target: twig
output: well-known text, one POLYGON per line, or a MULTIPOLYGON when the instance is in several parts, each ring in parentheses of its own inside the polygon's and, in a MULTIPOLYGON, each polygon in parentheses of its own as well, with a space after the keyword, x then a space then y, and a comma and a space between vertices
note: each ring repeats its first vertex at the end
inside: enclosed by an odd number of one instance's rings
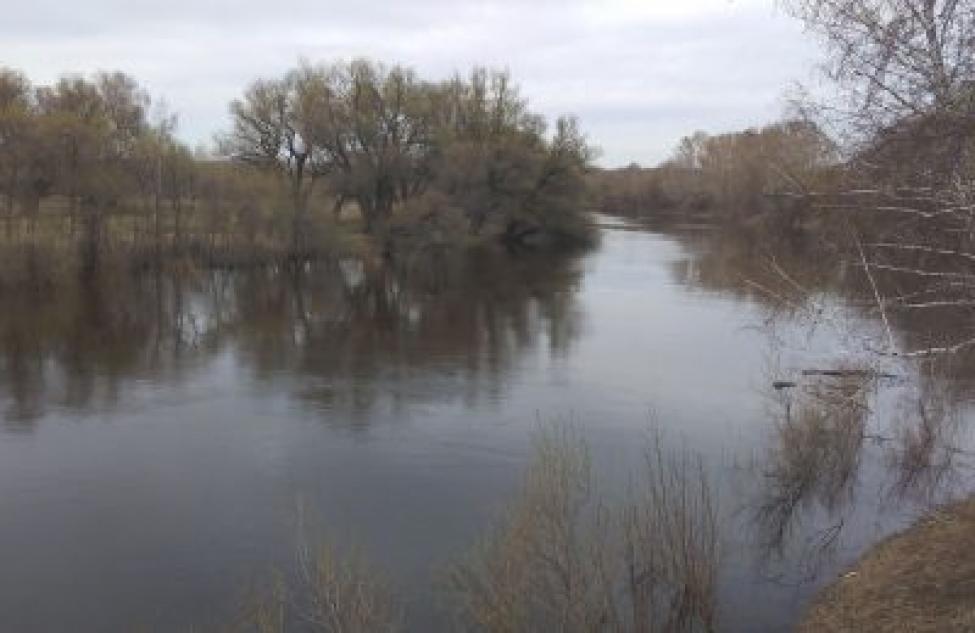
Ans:
POLYGON ((867 261, 859 235, 856 235, 856 241, 862 264, 871 286, 877 303, 888 338, 889 347, 892 352, 896 352, 897 349, 888 317, 886 311, 884 301, 877 286, 875 278, 870 270, 870 266, 867 261))

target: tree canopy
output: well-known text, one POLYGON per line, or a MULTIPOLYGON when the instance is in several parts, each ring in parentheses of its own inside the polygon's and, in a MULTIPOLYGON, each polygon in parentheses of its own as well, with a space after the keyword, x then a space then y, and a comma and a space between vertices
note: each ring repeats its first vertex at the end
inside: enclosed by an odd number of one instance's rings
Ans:
POLYGON ((472 234, 479 234, 488 227, 511 236, 548 229, 578 212, 582 202, 583 173, 594 154, 573 119, 560 119, 549 137, 543 117, 532 112, 507 73, 476 68, 466 78, 458 75, 446 81, 424 81, 412 69, 362 60, 315 65, 303 63, 280 78, 256 80, 231 107, 234 129, 222 140, 225 153, 240 162, 281 171, 291 182, 296 223, 301 221, 307 192, 319 182, 335 196, 338 210, 348 201, 355 202, 369 232, 381 231, 397 208, 426 200, 428 209, 447 207, 463 215, 472 234))

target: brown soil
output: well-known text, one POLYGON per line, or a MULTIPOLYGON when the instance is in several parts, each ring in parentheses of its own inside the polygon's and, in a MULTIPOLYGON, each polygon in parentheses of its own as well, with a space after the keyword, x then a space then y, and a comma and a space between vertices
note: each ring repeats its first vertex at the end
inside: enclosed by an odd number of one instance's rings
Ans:
POLYGON ((909 529, 886 540, 871 549, 860 562, 819 595, 796 630, 802 633, 838 632, 936 632, 975 631, 975 497, 942 509, 923 519, 909 529))

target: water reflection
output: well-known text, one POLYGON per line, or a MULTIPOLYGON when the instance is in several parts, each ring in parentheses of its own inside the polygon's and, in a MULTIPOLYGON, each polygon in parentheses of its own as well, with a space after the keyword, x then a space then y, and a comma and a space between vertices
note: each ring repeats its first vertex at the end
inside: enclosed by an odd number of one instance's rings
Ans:
POLYGON ((553 354, 565 354, 579 331, 579 314, 574 304, 581 273, 572 255, 511 255, 487 249, 463 256, 437 255, 394 268, 349 261, 317 264, 296 270, 278 267, 238 272, 172 269, 135 274, 107 273, 96 279, 2 298, 5 308, 0 315, 0 404, 8 429, 27 429, 52 406, 84 413, 118 406, 127 385, 144 378, 155 383, 186 380, 194 371, 229 349, 260 383, 285 372, 298 377, 297 395, 310 406, 345 410, 358 420, 385 398, 393 408, 404 402, 461 396, 467 400, 499 396, 509 372, 529 350, 545 346, 553 354))
MULTIPOLYGON (((637 441, 645 439, 649 407, 662 428, 697 456, 713 480, 722 552, 716 574, 714 619, 723 631, 784 630, 816 587, 871 544, 941 500, 971 489, 970 397, 974 375, 961 360, 920 363, 877 362, 860 343, 877 334, 877 316, 857 301, 855 270, 835 260, 809 266, 809 251, 719 231, 658 234, 611 228, 601 250, 582 259, 482 252, 458 259, 438 253, 394 268, 351 260, 304 268, 204 272, 188 269, 111 274, 93 281, 0 298, 0 430, 0 452, 0 544, 11 573, 1 577, 4 611, 42 631, 79 618, 93 604, 107 604, 89 630, 124 630, 120 622, 144 622, 155 609, 171 614, 157 628, 173 630, 226 602, 243 574, 290 557, 288 514, 298 493, 340 529, 361 537, 369 555, 411 592, 411 616, 417 630, 442 630, 427 589, 433 563, 470 545, 499 508, 516 496, 532 420, 575 413, 591 441, 599 478, 625 492, 637 441), (79 588, 75 604, 52 610, 44 596, 66 581, 79 588), (106 423, 72 424, 86 415, 106 423)), ((916 336, 903 319, 896 322, 898 336, 916 336)))
POLYGON ((787 392, 782 398, 783 413, 774 423, 772 443, 763 472, 767 484, 757 508, 757 517, 764 549, 781 553, 797 514, 814 502, 832 513, 851 501, 856 472, 859 468, 868 412, 870 378, 859 374, 850 374, 844 377, 820 379, 796 388, 783 389, 787 392))
MULTIPOLYGON (((768 368, 765 383, 767 443, 746 469, 746 499, 741 514, 748 525, 762 573, 774 582, 792 585, 804 583, 822 584, 825 570, 833 571, 875 539, 880 526, 902 525, 913 517, 971 490, 975 484, 970 435, 966 433, 975 386, 975 365, 972 354, 918 359, 895 358, 881 354, 887 335, 859 269, 807 243, 784 242, 752 232, 696 231, 676 233, 689 256, 672 264, 672 275, 682 283, 759 305, 763 318, 755 324, 767 347, 768 368)), ((957 309, 939 313, 891 312, 891 333, 906 350, 936 345, 947 333, 960 331, 957 309)), ((916 288, 928 298, 930 289, 916 288)))
MULTIPOLYGON (((828 328, 845 355, 853 353, 872 356, 871 362, 878 362, 878 352, 886 351, 888 334, 880 325, 881 316, 872 289, 859 261, 851 260, 833 246, 812 238, 784 237, 755 229, 726 229, 696 230, 676 229, 665 227, 655 227, 677 237, 688 255, 672 263, 672 275, 681 283, 761 305, 772 320, 797 322, 808 330, 828 328)), ((953 294, 958 289, 917 277, 897 277, 898 300, 885 302, 885 308, 898 348, 904 350, 922 350, 942 346, 972 330, 971 309, 959 308, 953 294), (922 302, 927 309, 914 309, 922 302)), ((975 353, 963 350, 959 353, 932 356, 919 363, 921 371, 938 376, 956 399, 975 397, 975 353)))
POLYGON ((188 282, 177 274, 164 277, 156 275, 137 280, 121 275, 107 276, 95 281, 3 297, 4 309, 0 315, 0 380, 6 388, 5 418, 12 427, 23 427, 43 416, 47 407, 54 406, 84 411, 95 408, 116 406, 125 382, 144 376, 179 378, 178 367, 175 363, 193 343, 197 326, 187 306, 188 282))

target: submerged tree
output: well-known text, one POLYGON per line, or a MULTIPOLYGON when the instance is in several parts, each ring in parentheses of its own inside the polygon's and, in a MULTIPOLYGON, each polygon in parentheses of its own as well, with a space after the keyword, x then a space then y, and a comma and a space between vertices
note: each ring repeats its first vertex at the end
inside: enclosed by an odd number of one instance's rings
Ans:
POLYGON ((231 104, 234 126, 233 132, 224 139, 224 150, 237 160, 262 168, 280 170, 289 181, 292 200, 292 247, 296 253, 300 250, 304 232, 304 213, 310 187, 307 183, 312 182, 329 168, 328 162, 321 152, 307 144, 304 131, 309 127, 298 104, 299 93, 303 88, 294 76, 279 80, 258 80, 247 89, 243 98, 231 104))
POLYGON ((449 199, 447 207, 461 211, 472 234, 479 235, 487 225, 518 238, 524 223, 533 231, 558 225, 555 220, 577 215, 582 206, 583 173, 593 155, 573 119, 560 120, 552 139, 546 139, 544 120, 531 112, 506 73, 475 69, 467 80, 458 76, 441 83, 421 81, 412 69, 360 60, 322 65, 303 64, 277 80, 259 80, 232 107, 234 130, 225 140, 225 150, 240 161, 283 170, 293 182, 296 218, 301 217, 306 200, 305 177, 312 183, 321 176, 339 211, 348 202, 355 202, 368 233, 384 233, 396 207, 423 207, 422 217, 436 216, 443 206, 424 198, 449 199))
POLYGON ((91 273, 108 252, 143 264, 177 254, 230 263, 271 258, 306 259, 345 246, 341 236, 348 228, 328 220, 350 204, 383 254, 433 245, 462 245, 470 239, 526 240, 540 234, 586 233, 583 174, 592 155, 577 127, 565 119, 550 136, 541 117, 531 113, 507 74, 480 70, 443 82, 423 81, 409 68, 360 60, 321 65, 302 64, 278 78, 257 80, 231 106, 233 130, 220 139, 223 156, 196 155, 176 137, 175 117, 151 111, 149 95, 130 77, 119 72, 66 77, 35 88, 22 73, 0 68, 0 238, 12 265, 1 266, 0 280, 38 281, 35 271, 67 271, 78 265, 91 273))
POLYGON ((38 154, 37 126, 33 117, 34 101, 33 89, 27 77, 15 71, 0 68, 0 190, 5 196, 5 211, 8 236, 13 229, 13 217, 16 204, 25 200, 38 186, 36 169, 38 154))
POLYGON ((121 73, 100 73, 91 80, 80 77, 64 78, 53 86, 39 89, 37 94, 39 121, 54 158, 48 167, 54 186, 67 197, 72 225, 79 213, 84 226, 82 246, 82 259, 85 267, 90 269, 96 265, 104 232, 105 213, 120 204, 131 190, 134 180, 133 168, 139 140, 147 128, 146 114, 149 98, 133 79, 121 73))
POLYGON ((389 68, 363 60, 316 67, 305 63, 277 80, 258 80, 246 92, 244 98, 231 104, 235 130, 225 140, 225 150, 240 161, 283 170, 292 184, 296 240, 300 234, 310 188, 319 177, 328 176, 338 212, 348 199, 357 202, 369 231, 373 231, 391 216, 393 205, 421 192, 429 170, 423 167, 430 154, 428 93, 410 70, 398 66, 389 68))

